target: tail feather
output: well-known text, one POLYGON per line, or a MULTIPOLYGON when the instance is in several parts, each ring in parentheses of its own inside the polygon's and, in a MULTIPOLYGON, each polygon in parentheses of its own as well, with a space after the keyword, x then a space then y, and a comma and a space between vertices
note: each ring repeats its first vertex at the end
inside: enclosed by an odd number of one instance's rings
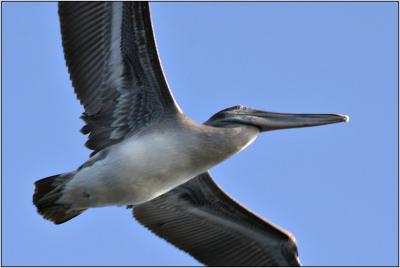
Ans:
POLYGON ((70 205, 66 204, 58 204, 57 201, 62 195, 62 191, 65 185, 72 177, 73 173, 67 173, 49 177, 39 180, 35 182, 35 191, 33 197, 33 202, 36 207, 38 212, 46 219, 50 220, 56 224, 60 224, 65 222, 77 216, 85 210, 70 210, 70 205))

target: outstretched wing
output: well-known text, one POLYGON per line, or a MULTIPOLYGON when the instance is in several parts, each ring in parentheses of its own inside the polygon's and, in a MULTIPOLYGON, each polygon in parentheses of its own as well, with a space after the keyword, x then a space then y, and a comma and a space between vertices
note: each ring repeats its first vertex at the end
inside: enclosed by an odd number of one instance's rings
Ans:
POLYGON ((59 2, 59 13, 61 24, 62 41, 65 57, 72 82, 78 97, 85 110, 82 118, 87 124, 80 130, 85 134, 90 133, 86 146, 94 151, 93 154, 110 145, 119 142, 127 135, 136 131, 155 120, 159 120, 163 115, 180 112, 169 89, 160 64, 156 48, 150 17, 148 2, 59 2))
POLYGON ((157 235, 185 251, 204 264, 212 266, 300 266, 297 254, 297 248, 294 240, 291 235, 257 216, 236 202, 223 192, 213 181, 209 173, 204 173, 175 189, 151 201, 145 203, 134 208, 133 213, 137 220, 157 235))

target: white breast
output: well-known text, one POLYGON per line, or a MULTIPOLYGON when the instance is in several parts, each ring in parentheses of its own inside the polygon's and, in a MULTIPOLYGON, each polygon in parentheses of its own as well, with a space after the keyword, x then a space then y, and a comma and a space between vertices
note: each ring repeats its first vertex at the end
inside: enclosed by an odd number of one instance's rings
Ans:
MULTIPOLYGON (((112 205, 124 205, 137 204, 148 201, 176 187, 201 173, 206 171, 232 154, 240 150, 245 145, 235 146, 227 151, 226 144, 232 143, 228 140, 225 145, 221 143, 215 144, 198 142, 205 137, 185 131, 181 132, 167 131, 165 132, 154 132, 147 135, 129 138, 119 144, 110 147, 108 154, 105 158, 96 162, 91 166, 79 171, 68 185, 68 192, 63 199, 75 200, 75 207, 94 207, 112 205)), ((253 134, 252 141, 257 134, 253 134)), ((245 144, 250 143, 248 138, 245 144)))
POLYGON ((173 135, 167 135, 153 134, 138 138, 129 139, 118 145, 113 147, 105 159, 98 161, 90 167, 83 169, 77 173, 72 181, 68 184, 69 194, 64 197, 70 200, 75 200, 76 207, 92 207, 112 205, 124 205, 141 203, 152 199, 185 182, 195 176, 208 169, 211 165, 197 166, 193 166, 189 157, 185 156, 184 147, 177 137, 173 135), (86 196, 90 196, 90 198, 82 198, 86 196))

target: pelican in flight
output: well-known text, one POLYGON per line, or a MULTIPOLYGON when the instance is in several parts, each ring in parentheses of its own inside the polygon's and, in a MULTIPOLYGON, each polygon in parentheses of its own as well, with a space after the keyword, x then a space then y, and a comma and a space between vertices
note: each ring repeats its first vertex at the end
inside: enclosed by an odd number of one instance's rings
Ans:
POLYGON ((289 233, 254 214, 232 199, 215 184, 208 170, 246 147, 262 132, 281 129, 316 126, 348 121, 348 116, 333 114, 292 114, 271 112, 253 109, 238 105, 217 112, 202 124, 196 123, 181 111, 167 85, 158 56, 147 2, 60 2, 59 6, 62 40, 66 62, 75 92, 85 110, 81 118, 86 123, 80 131, 84 134, 89 134, 86 146, 93 151, 88 160, 75 170, 39 180, 35 183, 33 201, 42 216, 56 224, 61 224, 77 216, 89 208, 118 205, 132 208, 134 217, 151 231, 186 252, 205 265, 216 266, 300 266, 295 238, 289 233))

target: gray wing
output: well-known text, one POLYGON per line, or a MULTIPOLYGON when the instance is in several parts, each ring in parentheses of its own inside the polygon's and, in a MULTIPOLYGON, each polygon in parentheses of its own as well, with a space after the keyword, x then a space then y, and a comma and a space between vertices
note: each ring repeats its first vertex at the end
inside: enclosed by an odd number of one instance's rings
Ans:
POLYGON ((145 203, 134 208, 133 213, 136 219, 154 233, 188 253, 203 264, 211 266, 300 266, 297 254, 297 247, 294 239, 291 235, 257 216, 236 202, 223 192, 213 181, 209 173, 204 173, 175 189, 151 201, 145 203))
POLYGON ((86 146, 94 151, 93 154, 110 145, 118 142, 131 133, 156 120, 160 120, 163 115, 180 112, 179 108, 176 104, 164 77, 157 53, 150 17, 148 2, 59 2, 59 9, 63 48, 70 76, 77 95, 85 110, 82 118, 87 124, 80 130, 85 134, 90 133, 86 146))

